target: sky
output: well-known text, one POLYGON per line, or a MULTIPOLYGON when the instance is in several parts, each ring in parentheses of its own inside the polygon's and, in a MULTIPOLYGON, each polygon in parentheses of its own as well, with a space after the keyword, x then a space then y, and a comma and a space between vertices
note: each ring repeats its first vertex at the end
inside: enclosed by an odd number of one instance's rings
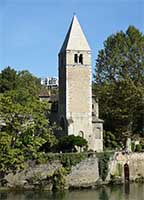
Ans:
POLYGON ((88 41, 92 51, 92 68, 94 72, 95 62, 99 50, 103 48, 103 43, 110 35, 122 30, 125 32, 129 25, 133 25, 144 33, 144 0, 0 0, 0 71, 4 69, 6 66, 10 66, 18 71, 24 70, 28 70, 37 77, 58 76, 58 54, 63 42, 71 22, 74 12, 76 14, 88 41))

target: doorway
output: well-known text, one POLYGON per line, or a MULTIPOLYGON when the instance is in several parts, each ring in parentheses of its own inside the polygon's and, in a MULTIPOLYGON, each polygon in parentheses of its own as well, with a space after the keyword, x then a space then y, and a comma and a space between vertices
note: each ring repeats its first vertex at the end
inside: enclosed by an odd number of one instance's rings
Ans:
POLYGON ((125 181, 127 181, 128 183, 130 174, 129 169, 129 165, 126 163, 124 166, 124 173, 125 181))

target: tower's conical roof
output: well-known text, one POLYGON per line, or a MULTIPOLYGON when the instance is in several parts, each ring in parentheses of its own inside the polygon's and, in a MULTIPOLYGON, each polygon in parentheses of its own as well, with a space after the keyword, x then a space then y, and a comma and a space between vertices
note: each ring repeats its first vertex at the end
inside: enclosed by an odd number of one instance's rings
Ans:
POLYGON ((60 53, 65 51, 66 50, 81 50, 90 51, 90 48, 85 36, 80 25, 76 16, 74 16, 71 23, 70 27, 66 36, 64 42, 60 51, 60 53))

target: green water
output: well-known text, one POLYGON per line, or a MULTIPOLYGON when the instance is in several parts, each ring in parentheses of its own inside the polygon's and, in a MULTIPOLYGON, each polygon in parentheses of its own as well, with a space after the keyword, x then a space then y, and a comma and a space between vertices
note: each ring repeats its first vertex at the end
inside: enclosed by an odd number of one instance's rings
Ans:
POLYGON ((144 200, 144 184, 130 184, 132 185, 128 185, 124 186, 120 185, 108 187, 101 187, 97 189, 72 191, 68 191, 59 193, 43 192, 33 191, 13 192, 0 192, 0 200, 144 200))

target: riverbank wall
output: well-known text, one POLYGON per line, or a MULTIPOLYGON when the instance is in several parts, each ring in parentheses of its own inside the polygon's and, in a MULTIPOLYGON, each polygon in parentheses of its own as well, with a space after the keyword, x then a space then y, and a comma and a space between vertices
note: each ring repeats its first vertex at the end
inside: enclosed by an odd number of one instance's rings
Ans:
POLYGON ((144 182, 144 153, 138 153, 116 152, 108 156, 106 152, 96 155, 98 154, 90 154, 82 159, 74 165, 65 165, 63 161, 58 159, 49 161, 49 162, 42 164, 38 164, 31 162, 25 170, 7 173, 4 177, 0 179, 0 186, 2 190, 2 188, 15 189, 24 189, 29 190, 34 189, 49 190, 55 190, 53 189, 59 190, 73 188, 94 188, 102 184, 124 183, 125 181, 144 182))

